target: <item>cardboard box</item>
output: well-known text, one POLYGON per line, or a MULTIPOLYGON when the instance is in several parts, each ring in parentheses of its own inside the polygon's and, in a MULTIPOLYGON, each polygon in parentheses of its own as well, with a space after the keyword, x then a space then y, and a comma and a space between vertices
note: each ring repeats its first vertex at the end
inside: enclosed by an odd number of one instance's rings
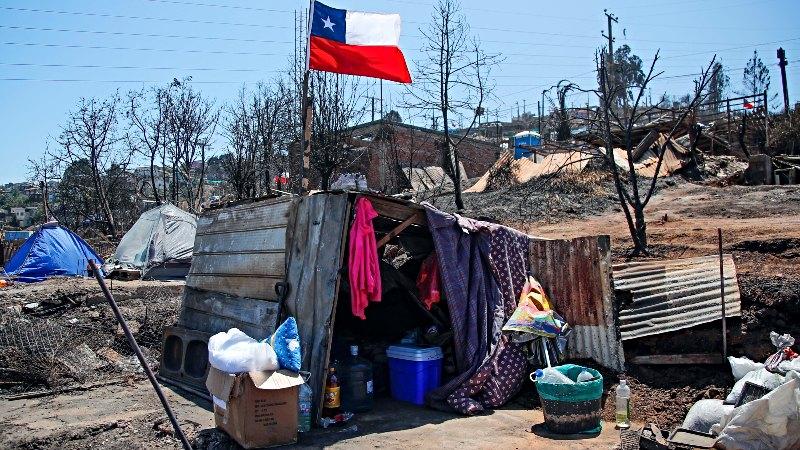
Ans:
POLYGON ((243 447, 247 449, 267 447, 295 443, 297 439, 298 417, 298 399, 299 385, 303 383, 302 377, 298 374, 287 371, 257 371, 235 375, 228 374, 210 366, 206 385, 212 396, 216 426, 226 432, 243 447))

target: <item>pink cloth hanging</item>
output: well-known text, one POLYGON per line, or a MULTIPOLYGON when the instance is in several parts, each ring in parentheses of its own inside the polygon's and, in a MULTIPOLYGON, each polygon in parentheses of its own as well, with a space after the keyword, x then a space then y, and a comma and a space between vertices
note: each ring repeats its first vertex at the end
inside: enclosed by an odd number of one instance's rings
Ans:
POLYGON ((349 239, 349 247, 348 270, 351 293, 351 306, 353 315, 362 319, 366 319, 364 312, 370 301, 381 302, 381 289, 382 289, 376 240, 372 220, 378 215, 368 199, 360 196, 355 203, 355 218, 350 230, 349 239))

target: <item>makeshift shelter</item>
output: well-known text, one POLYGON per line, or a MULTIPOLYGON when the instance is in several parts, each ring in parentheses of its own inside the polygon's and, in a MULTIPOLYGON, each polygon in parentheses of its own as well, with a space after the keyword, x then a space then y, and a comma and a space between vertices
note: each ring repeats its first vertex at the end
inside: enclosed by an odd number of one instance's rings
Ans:
POLYGON ((102 258, 80 237, 68 229, 61 226, 56 222, 51 222, 43 225, 30 237, 25 242, 9 260, 5 267, 6 276, 16 281, 25 282, 39 282, 51 277, 62 276, 88 276, 87 267, 90 259, 100 266, 103 262, 102 258))
POLYGON ((611 369, 621 370, 624 364, 611 288, 610 239, 606 236, 561 240, 541 240, 499 225, 445 213, 433 207, 376 195, 342 192, 324 192, 302 197, 281 197, 223 209, 205 211, 199 220, 194 260, 188 276, 178 326, 166 329, 160 376, 167 381, 202 392, 206 369, 204 343, 211 334, 237 327, 255 339, 266 339, 285 316, 296 317, 302 348, 302 370, 310 372, 309 384, 315 393, 314 413, 320 418, 325 369, 334 361, 343 357, 350 344, 360 345, 360 354, 375 362, 375 393, 386 387, 386 347, 411 334, 419 341, 442 347, 445 356, 443 385, 428 396, 428 405, 470 414, 501 405, 519 390, 526 374, 526 361, 520 347, 501 333, 502 322, 512 313, 528 271, 542 283, 554 306, 574 328, 567 347, 567 357, 590 358, 611 369), (361 320, 356 313, 350 284, 352 227, 360 199, 366 199, 377 214, 371 222, 378 248, 381 302, 369 302, 361 320), (443 296, 430 305, 415 282, 425 261, 434 254, 439 264, 443 296))
POLYGON ((143 213, 121 240, 113 256, 109 261, 109 268, 114 269, 122 268, 141 271, 141 277, 155 279, 184 278, 188 272, 192 259, 192 254, 197 226, 197 220, 195 216, 171 204, 166 203, 143 213))

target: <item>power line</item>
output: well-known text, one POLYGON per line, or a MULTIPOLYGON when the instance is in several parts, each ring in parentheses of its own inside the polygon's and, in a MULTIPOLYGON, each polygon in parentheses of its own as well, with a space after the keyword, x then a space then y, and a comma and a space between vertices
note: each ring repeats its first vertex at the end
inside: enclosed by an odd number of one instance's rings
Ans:
MULTIPOLYGON (((53 79, 31 78, 0 78, 0 81, 36 82, 76 82, 80 83, 84 82, 89 83, 137 83, 163 83, 173 81, 168 79, 158 80, 109 80, 87 79, 53 79)), ((191 80, 185 82, 200 84, 256 84, 260 82, 260 80, 252 81, 214 81, 191 80)))
POLYGON ((154 48, 140 47, 123 47, 101 46, 90 45, 68 44, 38 43, 24 42, 0 42, 0 45, 6 45, 36 47, 61 48, 83 49, 106 50, 133 51, 177 52, 204 54, 242 55, 251 56, 290 56, 289 54, 275 53, 244 52, 222 51, 209 50, 187 49, 154 48))
POLYGON ((185 67, 141 66, 120 66, 98 65, 93 64, 79 65, 52 63, 25 63, 17 62, 13 63, 5 62, 0 62, 0 65, 18 67, 66 68, 97 69, 132 70, 164 70, 187 71, 215 71, 238 72, 284 73, 284 70, 268 70, 244 68, 227 68, 191 67, 185 67))
POLYGON ((293 13, 295 10, 284 10, 264 8, 233 5, 212 4, 208 3, 192 2, 172 0, 143 0, 151 2, 166 4, 171 4, 187 6, 212 7, 251 11, 268 12, 293 13))
POLYGON ((3 6, 0 9, 9 11, 41 13, 61 15, 69 15, 95 17, 118 19, 159 21, 198 24, 249 27, 269 28, 288 29, 288 26, 229 22, 221 22, 191 19, 166 18, 160 17, 136 16, 118 15, 114 14, 73 11, 67 11, 44 9, 9 7, 3 6))
POLYGON ((180 35, 170 35, 162 34, 110 31, 97 30, 46 28, 25 26, 5 25, 0 25, 0 28, 29 31, 62 32, 122 36, 139 37, 171 38, 188 39, 214 40, 225 41, 259 43, 270 43, 293 44, 293 41, 264 40, 258 39, 247 39, 212 36, 180 35))

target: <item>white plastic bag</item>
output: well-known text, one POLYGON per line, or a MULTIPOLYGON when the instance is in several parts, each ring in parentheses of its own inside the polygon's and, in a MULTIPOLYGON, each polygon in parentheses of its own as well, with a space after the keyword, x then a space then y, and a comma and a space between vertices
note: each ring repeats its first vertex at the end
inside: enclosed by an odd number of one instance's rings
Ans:
POLYGON ((746 357, 738 357, 729 356, 728 360, 730 364, 733 377, 737 382, 748 373, 765 367, 763 363, 755 362, 746 357))
POLYGON ((734 384, 734 386, 732 390, 726 398, 726 403, 735 404, 740 397, 744 388, 746 382, 750 382, 764 387, 771 390, 779 386, 784 382, 784 378, 782 375, 769 372, 766 368, 762 368, 748 373, 734 384))
POLYGON ((734 409, 723 417, 721 423, 713 427, 712 431, 719 433, 719 438, 715 447, 728 450, 795 449, 800 448, 800 385, 797 376, 787 376, 788 381, 765 396, 734 409))
POLYGON ((208 344, 209 362, 212 366, 224 372, 233 374, 252 371, 275 370, 279 368, 276 354, 268 343, 257 341, 238 329, 233 328, 226 332, 220 332, 211 337, 208 344))

